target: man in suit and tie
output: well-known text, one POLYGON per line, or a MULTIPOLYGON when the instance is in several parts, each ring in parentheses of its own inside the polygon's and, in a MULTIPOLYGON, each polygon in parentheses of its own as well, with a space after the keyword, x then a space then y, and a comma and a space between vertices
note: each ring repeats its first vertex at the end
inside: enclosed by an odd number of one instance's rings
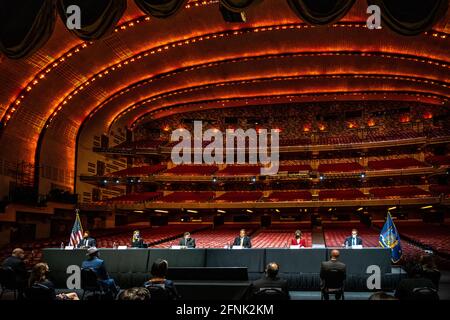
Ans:
POLYGON ((233 245, 234 246, 240 246, 243 248, 250 248, 252 247, 250 237, 249 238, 246 234, 246 230, 245 229, 241 229, 240 231, 240 235, 239 236, 235 238, 233 245))
POLYGON ((96 274, 97 278, 101 285, 111 291, 112 294, 115 295, 118 293, 119 289, 116 285, 114 279, 110 278, 105 266, 104 260, 100 259, 98 256, 98 249, 95 247, 90 247, 86 255, 88 259, 82 262, 82 269, 89 269, 93 270, 96 274))
POLYGON ((352 235, 346 238, 344 242, 344 246, 347 247, 352 247, 358 245, 363 245, 363 243, 362 239, 358 236, 358 232, 357 229, 352 229, 352 235))
POLYGON ((183 246, 187 248, 195 248, 196 246, 195 239, 193 238, 191 238, 191 236, 189 232, 185 232, 183 237, 184 238, 180 239, 179 244, 181 246, 183 246))
POLYGON ((96 247, 96 241, 95 239, 90 237, 90 233, 87 229, 83 234, 83 238, 78 245, 78 248, 87 248, 96 247))
POLYGON ((331 251, 330 260, 322 262, 320 271, 321 285, 321 289, 323 296, 325 300, 329 300, 329 294, 334 292, 336 300, 338 300, 342 297, 343 291, 344 281, 346 278, 346 265, 338 260, 340 253, 338 250, 335 249, 331 251))

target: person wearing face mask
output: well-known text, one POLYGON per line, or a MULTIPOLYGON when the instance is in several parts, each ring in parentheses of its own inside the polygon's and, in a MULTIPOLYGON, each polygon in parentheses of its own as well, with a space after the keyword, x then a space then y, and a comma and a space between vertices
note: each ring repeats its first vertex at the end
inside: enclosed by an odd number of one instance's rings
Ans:
POLYGON ((179 240, 179 245, 188 248, 195 248, 196 246, 195 239, 191 237, 190 233, 189 232, 185 232, 183 238, 179 240))
POLYGON ((356 229, 352 229, 352 235, 346 238, 344 242, 344 246, 346 247, 361 246, 363 245, 363 243, 362 239, 358 236, 358 232, 356 229))
POLYGON ((291 241, 291 245, 295 246, 306 247, 306 243, 305 239, 302 238, 302 232, 300 230, 296 230, 294 236, 294 237, 291 241))
POLYGON ((134 248, 145 248, 147 247, 140 235, 140 231, 138 230, 137 230, 133 232, 133 234, 131 242, 131 247, 134 248))

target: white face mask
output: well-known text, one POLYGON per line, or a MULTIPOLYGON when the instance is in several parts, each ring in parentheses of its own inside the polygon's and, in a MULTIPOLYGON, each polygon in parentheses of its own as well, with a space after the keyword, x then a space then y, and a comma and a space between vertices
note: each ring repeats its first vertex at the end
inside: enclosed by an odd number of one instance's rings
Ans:
POLYGON ((352 237, 355 238, 358 236, 356 234, 352 234, 352 237))

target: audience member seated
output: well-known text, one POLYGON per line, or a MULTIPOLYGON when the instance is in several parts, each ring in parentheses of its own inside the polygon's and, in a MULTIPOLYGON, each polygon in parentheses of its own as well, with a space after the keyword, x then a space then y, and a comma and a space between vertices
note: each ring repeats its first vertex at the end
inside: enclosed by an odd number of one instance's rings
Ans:
POLYGON ((77 247, 80 248, 85 248, 96 247, 96 241, 94 238, 90 237, 90 232, 87 230, 85 230, 83 234, 83 238, 80 242, 77 247))
POLYGON ((422 269, 421 264, 413 263, 406 267, 405 268, 409 278, 401 280, 395 292, 395 297, 401 300, 440 300, 437 292, 437 288, 434 284, 433 281, 427 278, 422 275, 422 269))
POLYGON ((265 275, 261 279, 257 280, 252 283, 252 292, 251 299, 254 300, 289 300, 290 298, 289 294, 287 281, 282 279, 278 277, 279 270, 279 266, 276 262, 272 262, 267 265, 265 271, 265 275))
POLYGON ((2 264, 2 268, 9 268, 13 270, 15 274, 16 278, 16 283, 19 295, 18 296, 20 300, 23 296, 23 289, 26 287, 28 279, 28 275, 26 267, 24 261, 24 250, 20 248, 13 249, 12 255, 4 260, 2 264))
POLYGON ((398 300, 393 296, 388 294, 382 291, 380 291, 373 294, 369 297, 369 300, 387 301, 388 300, 398 300))
POLYGON ((439 289, 439 284, 441 276, 441 273, 436 266, 434 257, 430 254, 426 255, 422 255, 420 261, 420 262, 422 269, 421 273, 423 277, 431 280, 437 289, 439 289))
POLYGON ((99 282, 101 286, 105 288, 106 291, 111 292, 115 297, 119 290, 115 283, 114 279, 110 278, 107 271, 104 261, 98 257, 98 249, 94 247, 90 247, 86 255, 88 259, 82 262, 82 269, 92 269, 96 274, 99 282))
POLYGON ((151 297, 149 290, 145 288, 137 287, 133 287, 135 288, 130 288, 122 291, 118 294, 117 299, 117 300, 124 301, 139 301, 141 302, 150 301, 151 297))
POLYGON ((329 294, 335 294, 335 299, 339 300, 344 297, 344 282, 346 278, 346 265, 338 260, 340 254, 338 250, 335 249, 331 251, 331 256, 329 261, 325 261, 321 263, 320 275, 321 281, 321 286, 322 298, 325 300, 329 300, 329 294))
POLYGON ((79 300, 78 296, 75 292, 69 293, 64 293, 56 295, 55 288, 51 281, 47 279, 47 275, 49 271, 49 266, 45 263, 37 263, 32 269, 31 274, 29 280, 29 285, 27 289, 26 294, 27 298, 31 300, 79 300))
MULTIPOLYGON (((151 272, 152 278, 144 283, 144 287, 149 290, 152 300, 163 301, 176 300, 180 298, 174 284, 171 280, 166 279, 167 274, 168 270, 168 261, 161 259, 157 259, 153 264, 151 268, 151 272)), ((184 297, 185 299, 189 299, 189 297, 184 297)))

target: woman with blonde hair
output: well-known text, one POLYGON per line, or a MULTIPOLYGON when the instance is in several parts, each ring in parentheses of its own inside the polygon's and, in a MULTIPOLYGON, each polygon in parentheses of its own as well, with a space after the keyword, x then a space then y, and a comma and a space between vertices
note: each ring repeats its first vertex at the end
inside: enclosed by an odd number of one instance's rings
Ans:
POLYGON ((144 248, 146 247, 143 241, 143 240, 140 235, 140 231, 139 230, 135 230, 133 233, 133 235, 131 241, 131 247, 134 248, 144 248))

